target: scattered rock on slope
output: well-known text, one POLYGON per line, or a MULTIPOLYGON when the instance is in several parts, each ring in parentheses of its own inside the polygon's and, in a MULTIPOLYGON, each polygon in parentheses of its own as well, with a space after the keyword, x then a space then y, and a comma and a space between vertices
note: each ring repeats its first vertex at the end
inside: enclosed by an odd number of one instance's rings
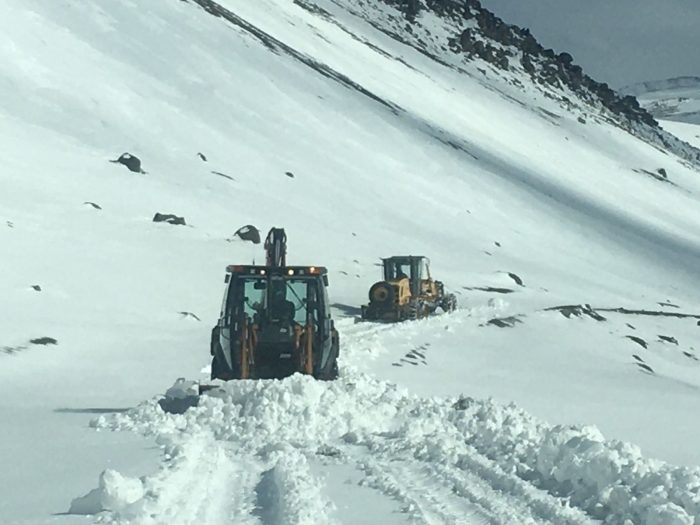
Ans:
POLYGON ((141 160, 137 157, 125 151, 119 158, 115 160, 111 160, 110 162, 123 164, 125 166, 132 172, 145 174, 146 173, 141 167, 141 160))
POLYGON ((153 222, 166 222, 173 225, 186 225, 186 221, 185 221, 184 217, 179 217, 175 215, 171 214, 166 214, 156 213, 153 218, 153 222))
POLYGON ((50 337, 40 337, 42 338, 31 339, 30 342, 31 344, 40 345, 57 345, 58 341, 54 338, 50 337))
POLYGON ((545 311, 558 311, 567 319, 573 316, 578 317, 585 315, 599 322, 606 321, 606 318, 597 312, 588 304, 581 305, 568 305, 546 308, 545 311))
POLYGON ((646 349, 648 346, 647 342, 643 339, 639 337, 627 335, 625 337, 631 340, 646 349))
POLYGON ((234 234, 234 237, 238 237, 243 240, 252 242, 254 244, 258 244, 261 242, 261 238, 259 230, 255 226, 251 225, 245 225, 237 230, 234 234))

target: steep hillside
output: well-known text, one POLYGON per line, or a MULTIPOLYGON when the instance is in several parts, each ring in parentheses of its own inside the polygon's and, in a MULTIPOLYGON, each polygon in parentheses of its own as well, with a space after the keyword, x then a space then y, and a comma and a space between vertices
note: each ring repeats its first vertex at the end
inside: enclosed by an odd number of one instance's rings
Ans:
MULTIPOLYGON (((84 518, 65 514, 74 498, 89 491, 104 468, 118 469, 103 476, 99 505, 137 523, 272 523, 307 523, 312 510, 321 522, 457 523, 587 523, 598 520, 685 524, 697 514, 697 472, 647 459, 648 455, 682 465, 700 464, 700 454, 686 436, 698 434, 700 366, 696 352, 700 255, 697 152, 660 129, 629 101, 607 100, 584 80, 579 90, 570 85, 575 66, 538 48, 525 34, 503 26, 474 3, 461 13, 437 3, 310 0, 111 2, 8 0, 0 8, 0 28, 10 45, 0 46, 0 130, 4 144, 0 174, 0 242, 4 248, 0 294, 0 420, 8 423, 0 438, 1 487, 0 523, 84 523, 84 518), (218 315, 225 265, 262 259, 261 248, 232 236, 239 226, 285 226, 290 239, 289 262, 327 265, 342 344, 341 380, 331 385, 295 379, 235 384, 187 415, 164 415, 153 399, 180 377, 198 380, 207 375, 209 332, 218 315), (451 315, 393 326, 355 323, 353 318, 378 274, 377 259, 400 252, 430 255, 434 273, 459 295, 461 309, 451 315), (124 151, 140 158, 141 172, 114 162, 124 151), (184 217, 186 226, 152 222, 156 212, 184 217), (90 425, 99 429, 130 429, 147 434, 96 432, 90 425), (506 58, 507 69, 491 63, 489 53, 506 58), (519 49, 528 42, 536 48, 526 57, 519 49), (602 468, 581 472, 588 460, 602 468)), ((95 510, 94 499, 72 509, 79 514, 95 510)))

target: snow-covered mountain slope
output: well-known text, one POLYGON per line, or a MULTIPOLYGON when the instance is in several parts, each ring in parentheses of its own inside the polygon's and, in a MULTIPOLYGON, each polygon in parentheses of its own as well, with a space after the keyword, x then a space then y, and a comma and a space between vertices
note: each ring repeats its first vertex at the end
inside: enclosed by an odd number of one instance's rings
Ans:
POLYGON ((642 106, 659 119, 674 121, 692 124, 700 124, 700 77, 680 77, 666 80, 642 83, 625 87, 621 89, 623 93, 636 96, 642 106))
POLYGON ((700 124, 691 124, 683 122, 678 122, 668 120, 670 121, 661 121, 661 125, 668 131, 672 133, 688 143, 696 147, 700 147, 700 124))
POLYGON ((513 454, 510 464, 491 443, 517 446, 517 425, 535 428, 528 442, 537 449, 550 424, 596 424, 608 438, 633 441, 649 456, 685 465, 700 464, 700 455, 688 436, 697 435, 700 373, 696 352, 700 250, 698 194, 700 185, 691 150, 673 142, 665 151, 663 134, 641 125, 632 129, 594 96, 580 98, 565 85, 543 86, 517 65, 507 71, 449 48, 461 21, 423 8, 411 23, 392 5, 382 3, 285 0, 181 2, 7 0, 0 21, 6 45, 0 47, 1 218, 0 417, 8 430, 0 435, 0 500, 0 523, 79 523, 82 517, 60 515, 108 467, 130 477, 149 474, 147 493, 112 472, 103 477, 102 505, 116 507, 130 499, 138 523, 217 523, 243 512, 250 523, 277 523, 280 511, 302 524, 312 501, 301 499, 317 489, 339 509, 323 508, 318 521, 408 523, 480 523, 583 523, 590 519, 628 517, 641 523, 686 523, 697 510, 696 471, 670 468, 632 453, 628 475, 582 474, 592 457, 617 472, 607 452, 618 447, 592 431, 562 430, 553 437, 575 436, 590 452, 560 442, 563 471, 556 484, 534 465, 530 449, 513 454), (231 238, 245 224, 286 227, 290 240, 290 262, 327 265, 342 336, 341 382, 327 386, 297 379, 230 386, 231 400, 212 399, 185 416, 158 416, 151 401, 115 420, 110 418, 165 390, 177 376, 200 379, 208 360, 209 331, 218 313, 224 266, 263 257, 260 248, 231 238), (399 326, 354 325, 351 318, 378 276, 378 257, 406 252, 430 255, 434 273, 459 295, 462 309, 452 315, 399 326), (512 401, 528 411, 478 429, 463 427, 445 412, 452 402, 431 399, 463 395, 483 400, 486 420, 512 401), (322 446, 276 435, 288 418, 285 409, 303 411, 322 446), (154 431, 171 459, 158 474, 159 450, 135 433, 94 432, 88 422, 102 414, 95 426, 154 431), (144 175, 107 161, 126 151, 141 157, 144 175), (247 448, 226 432, 247 425, 262 448, 247 448), (185 216, 187 227, 151 222, 156 212, 185 216), (567 508, 567 479, 586 480, 567 508), (447 431, 434 456, 415 454, 447 431), (353 417, 367 408, 363 395, 377 405, 366 419, 353 417), (240 419, 239 403, 250 403, 251 418, 240 419), (320 411, 313 398, 339 402, 320 411), (547 309, 584 303, 592 308, 547 309), (621 492, 608 486, 625 478, 621 492))

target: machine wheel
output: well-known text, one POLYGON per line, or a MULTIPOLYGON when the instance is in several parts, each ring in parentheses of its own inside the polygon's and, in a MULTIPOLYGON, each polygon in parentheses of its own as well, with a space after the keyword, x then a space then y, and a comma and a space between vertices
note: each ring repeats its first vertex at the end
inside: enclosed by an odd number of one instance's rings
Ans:
POLYGON ((393 287, 389 283, 385 282, 378 282, 371 287, 369 291, 369 298, 370 302, 382 304, 389 302, 393 302, 395 298, 395 293, 393 287))
POLYGON ((223 379, 224 370, 221 364, 220 359, 217 353, 215 353, 211 363, 210 377, 212 380, 217 379, 223 379))
POLYGON ((441 305, 442 309, 446 312, 451 312, 455 311, 457 306, 457 302, 456 298, 453 294, 449 294, 443 298, 441 305))
POLYGON ((413 320, 417 320, 429 316, 429 308, 421 301, 416 301, 408 304, 406 308, 406 319, 413 320))

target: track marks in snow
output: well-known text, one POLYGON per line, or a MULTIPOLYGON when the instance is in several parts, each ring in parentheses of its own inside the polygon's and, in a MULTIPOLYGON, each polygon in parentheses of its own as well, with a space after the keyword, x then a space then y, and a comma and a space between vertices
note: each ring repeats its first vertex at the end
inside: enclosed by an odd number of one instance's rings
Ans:
POLYGON ((322 494, 323 483, 312 474, 307 458, 298 450, 288 448, 272 453, 272 465, 261 476, 255 488, 256 506, 254 513, 260 520, 263 525, 331 525, 337 523, 329 516, 335 507, 322 494))
POLYGON ((208 524, 213 525, 233 523, 241 525, 252 525, 261 523, 252 513, 255 505, 254 490, 264 466, 249 457, 237 456, 227 444, 204 435, 195 435, 181 444, 169 450, 173 457, 158 474, 146 480, 147 497, 139 504, 140 509, 132 516, 127 516, 125 522, 148 525, 203 525, 208 524))
MULTIPOLYGON (((594 523, 582 512, 564 505, 563 501, 553 497, 511 474, 506 473, 495 463, 487 459, 465 445, 460 452, 431 450, 426 455, 425 444, 398 454, 390 454, 382 450, 383 444, 376 443, 365 443, 369 451, 362 450, 363 446, 347 452, 348 457, 354 457, 359 467, 367 475, 365 483, 399 501, 414 523, 422 525, 474 524, 507 525, 515 523, 523 525, 580 525, 594 523)), ((387 448, 391 450, 396 444, 386 443, 387 448)))
POLYGON ((422 525, 470 525, 492 523, 479 507, 460 497, 447 487, 441 487, 436 484, 427 466, 414 465, 406 461, 380 461, 369 458, 358 463, 366 476, 363 483, 376 489, 398 501, 402 506, 402 511, 408 515, 411 523, 422 525))

